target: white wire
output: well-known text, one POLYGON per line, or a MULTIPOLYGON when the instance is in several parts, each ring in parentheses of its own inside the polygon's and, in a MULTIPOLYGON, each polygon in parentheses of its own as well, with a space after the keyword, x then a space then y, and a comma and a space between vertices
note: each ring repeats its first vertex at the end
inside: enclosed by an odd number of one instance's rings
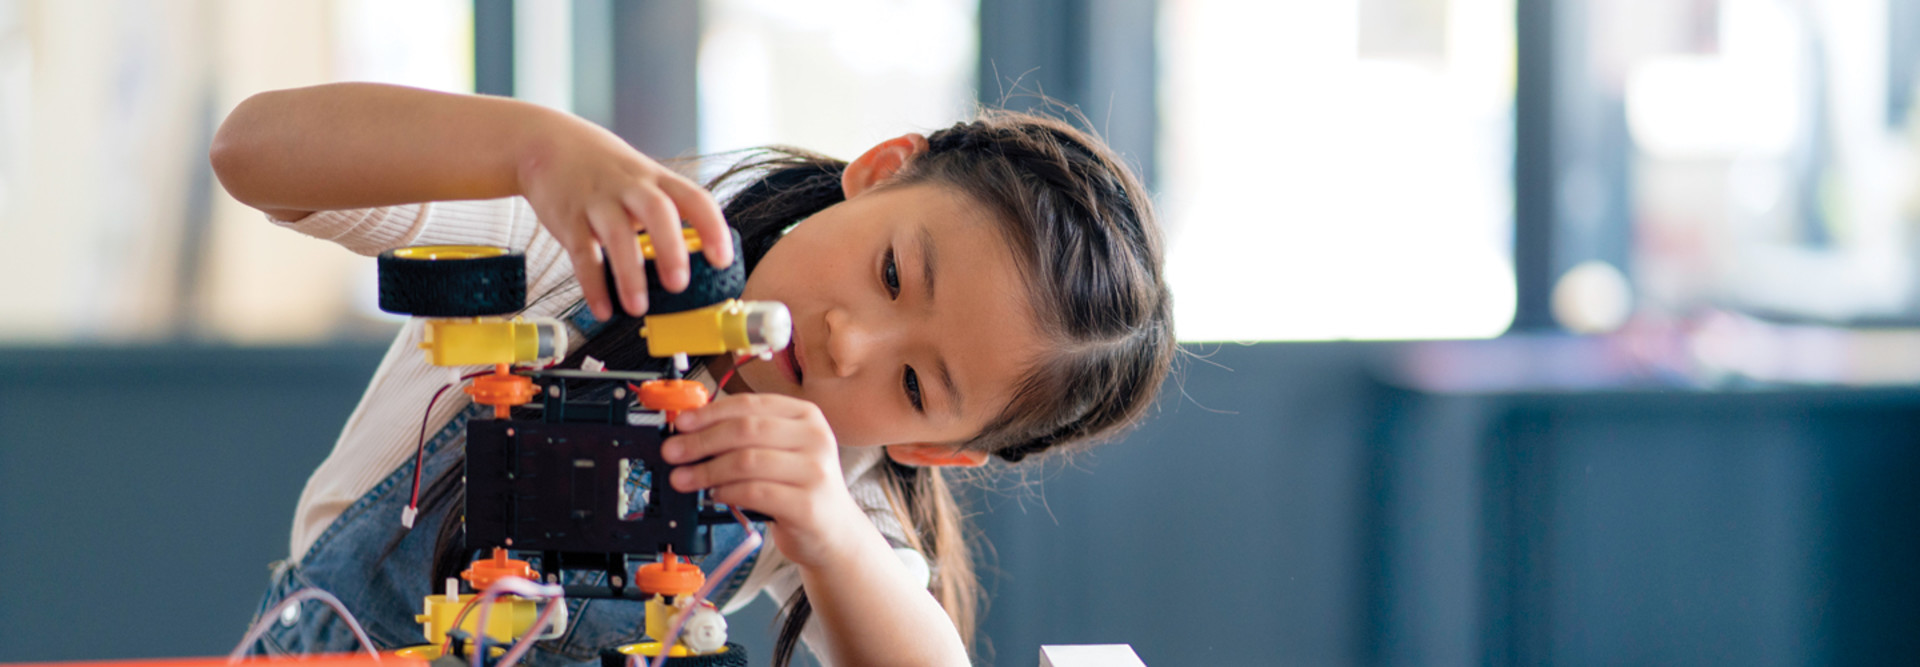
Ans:
POLYGON ((556 611, 565 609, 565 598, 552 598, 547 606, 537 618, 533 627, 526 635, 519 639, 503 657, 496 667, 513 667, 531 648, 535 640, 543 638, 542 628, 551 623, 556 611))
POLYGON ((347 624, 362 647, 378 662, 382 659, 371 641, 358 621, 338 598, 323 590, 315 588, 304 588, 286 597, 262 615, 244 637, 240 644, 229 654, 228 664, 240 663, 252 645, 262 637, 272 624, 279 621, 280 616, 289 606, 308 599, 317 599, 333 609, 347 624))
MULTIPOLYGON (((661 643, 660 653, 652 660, 651 667, 662 667, 682 631, 686 621, 719 583, 727 579, 728 574, 750 554, 762 545, 763 539, 760 534, 737 508, 730 508, 747 533, 746 537, 713 572, 696 592, 687 609, 677 616, 666 637, 661 643)), ((629 657, 629 665, 633 666, 639 659, 637 655, 629 657)))
MULTIPOLYGON (((471 657, 472 667, 482 667, 482 656, 488 619, 492 606, 499 595, 510 593, 526 598, 551 598, 557 600, 564 596, 564 588, 558 585, 540 584, 523 578, 508 576, 498 580, 488 587, 477 600, 479 616, 477 621, 474 646, 471 657)), ((530 632, 539 631, 540 627, 538 621, 530 632)))

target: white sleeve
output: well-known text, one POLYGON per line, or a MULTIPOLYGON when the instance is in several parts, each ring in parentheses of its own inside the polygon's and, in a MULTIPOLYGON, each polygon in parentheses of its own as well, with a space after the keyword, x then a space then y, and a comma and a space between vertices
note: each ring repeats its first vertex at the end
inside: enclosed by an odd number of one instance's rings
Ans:
POLYGON ((530 207, 522 197, 485 200, 432 202, 360 209, 317 211, 293 223, 268 217, 279 225, 319 239, 331 241, 355 253, 371 256, 390 249, 414 245, 486 245, 525 249, 538 225, 530 207))
MULTIPOLYGON (((768 595, 783 611, 789 599, 802 587, 802 579, 797 568, 783 558, 763 559, 777 562, 774 566, 775 571, 765 579, 761 591, 768 595)), ((824 627, 818 615, 809 618, 801 633, 801 639, 821 667, 833 667, 837 662, 829 649, 824 627)), ((924 556, 917 551, 907 548, 894 548, 894 552, 910 572, 918 576, 923 585, 930 580, 930 568, 924 556)), ((741 604, 751 600, 750 595, 741 604)))

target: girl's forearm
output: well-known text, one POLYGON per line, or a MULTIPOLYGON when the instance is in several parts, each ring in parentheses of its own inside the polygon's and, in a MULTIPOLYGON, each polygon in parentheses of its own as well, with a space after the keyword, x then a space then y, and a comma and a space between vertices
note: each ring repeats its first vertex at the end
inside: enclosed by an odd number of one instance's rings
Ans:
POLYGON ((922 586, 923 582, 916 582, 878 533, 872 533, 857 546, 854 553, 819 566, 802 566, 801 574, 813 611, 826 633, 836 665, 945 665, 968 666, 970 662, 955 626, 933 596, 922 586))
POLYGON ((519 194, 518 166, 556 135, 577 131, 583 122, 560 112, 506 98, 449 94, 382 84, 344 83, 259 93, 246 100, 223 122, 212 142, 211 159, 219 180, 237 200, 283 218, 296 218, 310 211, 398 204, 432 200, 492 198, 519 194))

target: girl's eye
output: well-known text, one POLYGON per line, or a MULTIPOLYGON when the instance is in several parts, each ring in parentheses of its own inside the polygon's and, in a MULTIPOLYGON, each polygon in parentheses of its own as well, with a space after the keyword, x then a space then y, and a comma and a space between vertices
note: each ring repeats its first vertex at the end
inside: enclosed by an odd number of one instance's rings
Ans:
POLYGON ((882 278, 890 296, 897 298, 900 292, 900 286, 897 266, 893 249, 889 247, 885 253, 883 261, 882 278))
POLYGON ((919 412, 924 412, 924 405, 916 371, 909 365, 904 374, 904 384, 907 396, 914 409, 919 412))

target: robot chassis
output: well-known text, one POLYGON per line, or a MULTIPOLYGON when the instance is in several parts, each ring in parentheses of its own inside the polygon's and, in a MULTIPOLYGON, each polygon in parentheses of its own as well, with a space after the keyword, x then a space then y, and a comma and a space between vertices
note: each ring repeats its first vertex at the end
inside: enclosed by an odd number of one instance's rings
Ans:
MULTIPOLYGON (((738 301, 745 277, 740 261, 716 270, 699 255, 699 237, 683 229, 690 253, 691 282, 682 294, 664 292, 648 261, 651 309, 638 332, 651 356, 676 360, 669 373, 513 368, 566 355, 566 326, 557 320, 512 316, 525 306, 525 256, 502 248, 483 246, 420 246, 390 250, 379 257, 381 310, 425 319, 421 347, 429 364, 448 367, 492 365, 493 373, 477 376, 465 390, 477 403, 493 407, 492 419, 477 418, 467 423, 464 524, 468 551, 491 548, 441 594, 428 595, 418 616, 427 644, 402 650, 402 656, 433 660, 446 650, 470 658, 477 644, 507 645, 532 633, 554 637, 566 621, 538 623, 537 600, 500 594, 487 614, 474 613, 481 594, 506 576, 559 584, 567 571, 603 572, 607 586, 564 585, 565 597, 644 601, 648 640, 607 651, 602 660, 610 667, 623 667, 631 655, 653 660, 665 651, 668 666, 746 665, 745 650, 726 640, 724 619, 709 605, 694 602, 705 575, 682 557, 709 554, 712 526, 758 515, 718 509, 704 491, 681 493, 665 483, 671 469, 658 452, 676 414, 704 405, 710 399, 704 385, 683 377, 688 357, 725 354, 763 356, 787 347, 791 320, 783 303, 738 301), (632 512, 626 481, 634 470, 653 482, 639 513, 632 512), (570 398, 566 381, 611 388, 605 401, 570 398), (515 419, 510 412, 516 406, 538 407, 539 419, 515 419), (537 552, 543 573, 512 555, 537 552), (663 644, 681 615, 684 629, 671 645, 663 644), (482 616, 488 616, 484 639, 478 635, 482 616), (629 574, 633 560, 650 561, 629 574)), ((641 234, 642 256, 653 259, 651 242, 641 234)), ((480 655, 476 664, 491 665, 499 654, 480 655)), ((411 528, 414 508, 401 519, 411 528)))

